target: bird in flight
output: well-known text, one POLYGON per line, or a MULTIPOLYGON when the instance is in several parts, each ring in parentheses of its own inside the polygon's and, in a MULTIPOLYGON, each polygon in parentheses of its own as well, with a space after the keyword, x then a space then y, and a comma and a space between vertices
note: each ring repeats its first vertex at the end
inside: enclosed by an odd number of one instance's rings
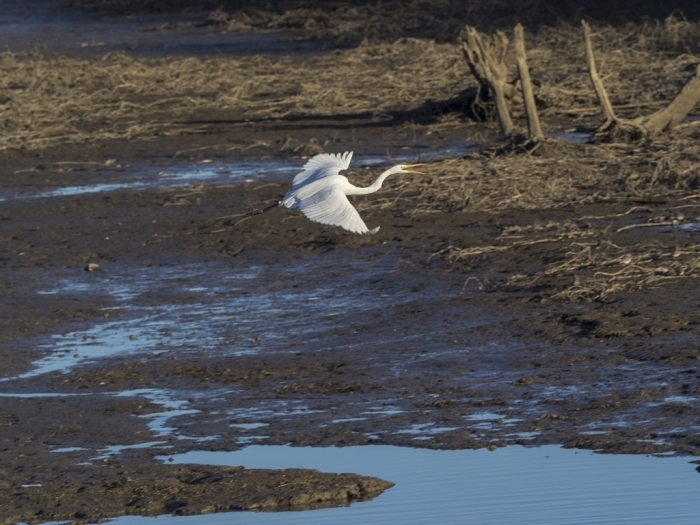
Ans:
POLYGON ((328 225, 339 226, 351 232, 361 234, 375 234, 380 228, 368 229, 357 211, 348 200, 347 195, 359 195, 372 193, 378 191, 387 177, 397 173, 423 173, 412 169, 422 164, 402 164, 394 166, 381 174, 370 187, 361 188, 351 184, 345 176, 339 174, 340 170, 348 170, 353 152, 346 152, 342 154, 320 154, 313 157, 303 166, 303 170, 295 176, 291 189, 278 204, 293 209, 298 209, 312 221, 328 225))

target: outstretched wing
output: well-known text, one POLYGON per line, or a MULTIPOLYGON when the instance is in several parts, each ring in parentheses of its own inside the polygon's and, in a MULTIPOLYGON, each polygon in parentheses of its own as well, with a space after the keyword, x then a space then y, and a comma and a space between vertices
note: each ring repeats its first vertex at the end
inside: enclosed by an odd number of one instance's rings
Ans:
POLYGON ((322 189, 310 196, 298 201, 296 207, 314 222, 342 227, 350 232, 362 234, 367 233, 376 233, 380 228, 368 229, 357 211, 350 203, 340 186, 334 185, 322 189))
POLYGON ((303 171, 297 174, 293 180, 293 189, 302 184, 311 182, 318 179, 329 176, 338 175, 340 171, 348 169, 353 153, 354 152, 346 152, 343 154, 319 154, 310 159, 303 167, 303 171))

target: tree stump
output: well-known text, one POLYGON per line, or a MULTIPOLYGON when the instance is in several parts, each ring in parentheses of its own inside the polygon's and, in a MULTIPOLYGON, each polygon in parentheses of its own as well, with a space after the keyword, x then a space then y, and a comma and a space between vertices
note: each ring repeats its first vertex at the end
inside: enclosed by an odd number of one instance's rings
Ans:
MULTIPOLYGON (((514 83, 507 81, 508 68, 505 60, 509 41, 502 31, 496 31, 491 43, 486 44, 474 27, 466 26, 462 34, 462 49, 470 70, 479 83, 481 91, 488 93, 490 98, 494 102, 499 123, 503 135, 521 141, 523 136, 516 137, 512 114, 514 104, 520 105, 520 94, 514 83)), ((515 29, 514 40, 518 73, 528 126, 528 142, 535 143, 544 139, 536 107, 533 89, 526 58, 523 27, 519 24, 515 29)))
POLYGON ((516 59, 523 96, 527 119, 528 127, 528 139, 533 142, 538 142, 544 139, 537 110, 528 67, 527 65, 524 41, 524 33, 522 25, 518 24, 515 28, 514 35, 514 41, 516 52, 516 59))
POLYGON ((597 73, 590 35, 590 26, 582 20, 587 66, 605 121, 595 132, 597 138, 608 141, 624 141, 635 140, 667 130, 671 129, 678 125, 700 101, 700 65, 696 70, 694 74, 668 106, 650 115, 630 120, 620 118, 616 116, 604 86, 597 73))
POLYGON ((510 135, 514 129, 507 98, 512 98, 515 87, 507 82, 507 66, 504 61, 508 44, 508 40, 504 33, 500 31, 496 32, 492 44, 486 45, 477 31, 474 27, 467 26, 462 35, 462 49, 469 68, 481 86, 486 88, 495 104, 499 123, 503 135, 510 135))
POLYGON ((696 69, 693 75, 667 107, 656 112, 648 116, 635 119, 633 122, 645 128, 651 133, 657 133, 668 129, 672 129, 681 123, 688 114, 700 101, 700 64, 696 69))

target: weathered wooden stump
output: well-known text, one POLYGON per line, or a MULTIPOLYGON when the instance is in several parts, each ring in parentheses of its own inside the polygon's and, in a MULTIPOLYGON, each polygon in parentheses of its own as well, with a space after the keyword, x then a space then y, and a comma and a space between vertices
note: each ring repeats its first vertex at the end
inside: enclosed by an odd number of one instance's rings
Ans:
POLYGON ((607 141, 634 140, 672 129, 677 126, 700 101, 700 65, 696 70, 694 74, 668 106, 650 115, 630 120, 620 118, 616 116, 606 90, 597 72, 590 34, 590 27, 586 22, 582 21, 587 66, 605 121, 596 131, 596 137, 607 141))

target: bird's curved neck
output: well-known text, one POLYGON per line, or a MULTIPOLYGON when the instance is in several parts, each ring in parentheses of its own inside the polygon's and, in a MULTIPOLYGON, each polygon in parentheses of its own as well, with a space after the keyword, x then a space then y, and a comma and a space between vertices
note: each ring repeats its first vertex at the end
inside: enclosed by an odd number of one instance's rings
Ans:
POLYGON ((388 176, 398 172, 397 166, 389 169, 384 172, 377 178, 373 184, 367 187, 363 188, 358 187, 354 187, 353 194, 359 195, 372 193, 377 191, 381 188, 384 181, 388 176))

